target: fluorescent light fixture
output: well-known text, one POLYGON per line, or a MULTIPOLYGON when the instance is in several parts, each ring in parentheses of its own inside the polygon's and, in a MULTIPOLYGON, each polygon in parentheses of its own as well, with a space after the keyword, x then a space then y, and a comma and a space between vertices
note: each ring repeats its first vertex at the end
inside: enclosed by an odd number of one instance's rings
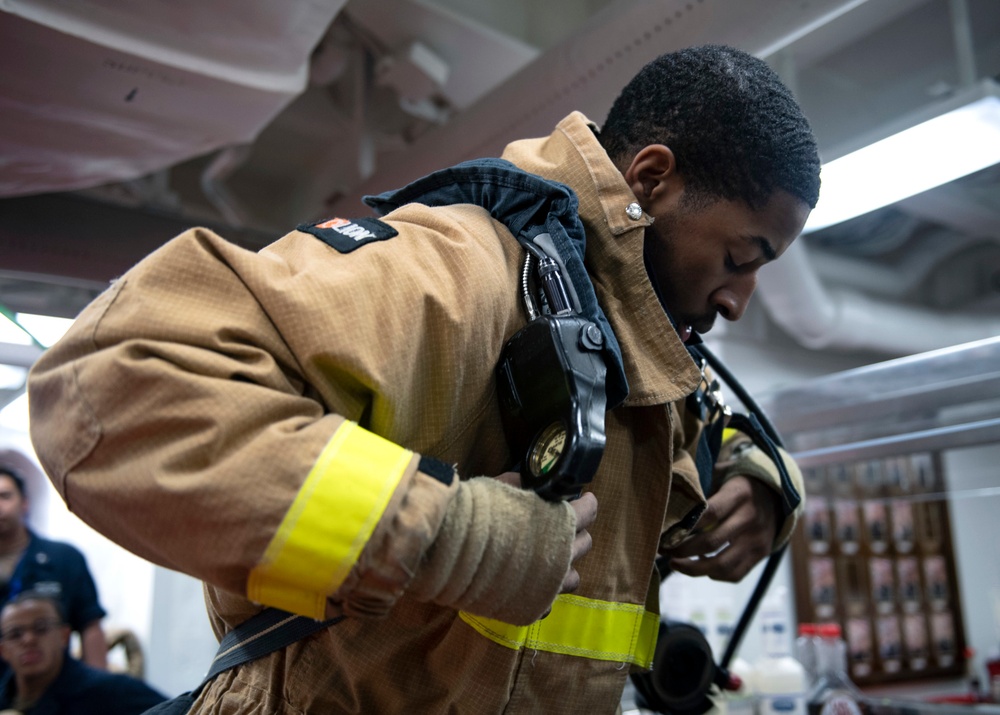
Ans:
POLYGON ((820 198, 802 233, 821 229, 904 199, 1000 162, 1000 92, 996 83, 987 79, 932 110, 910 119, 902 130, 822 166, 820 198))

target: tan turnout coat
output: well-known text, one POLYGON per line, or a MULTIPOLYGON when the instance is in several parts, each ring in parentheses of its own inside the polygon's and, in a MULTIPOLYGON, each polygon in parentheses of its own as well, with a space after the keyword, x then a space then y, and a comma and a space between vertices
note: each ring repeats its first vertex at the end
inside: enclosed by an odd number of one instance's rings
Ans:
MULTIPOLYGON (((146 558, 204 580, 212 623, 219 635, 261 608, 245 597, 249 572, 256 567, 321 451, 345 417, 408 449, 453 463, 463 478, 501 473, 507 459, 492 373, 503 343, 526 321, 517 291, 524 252, 503 226, 476 207, 407 205, 384 218, 400 235, 342 254, 308 234, 295 231, 255 254, 200 228, 185 232, 124 275, 81 316, 70 334, 43 357, 31 376, 32 433, 42 462, 71 509, 111 538, 146 558)), ((578 565, 582 580, 578 596, 657 607, 653 561, 662 542, 681 540, 705 504, 691 456, 697 424, 677 412, 700 376, 656 298, 643 264, 643 234, 649 219, 632 220, 624 209, 634 198, 581 114, 572 114, 547 138, 515 142, 503 155, 525 170, 568 184, 577 192, 588 238, 586 259, 601 303, 621 344, 630 390, 627 401, 607 415, 607 450, 592 486, 600 504, 591 551, 578 565)), ((629 670, 620 663, 502 647, 473 630, 451 609, 404 594, 384 619, 351 618, 285 650, 222 675, 201 696, 193 713, 574 713, 615 713, 629 670)), ((537 580, 558 585, 565 563, 521 570, 526 590, 537 580)))

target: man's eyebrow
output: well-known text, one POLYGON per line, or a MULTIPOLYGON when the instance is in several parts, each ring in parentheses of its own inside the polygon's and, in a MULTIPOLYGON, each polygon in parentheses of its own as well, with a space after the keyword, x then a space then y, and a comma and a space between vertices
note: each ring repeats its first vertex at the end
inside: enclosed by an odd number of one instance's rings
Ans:
POLYGON ((746 240, 756 245, 763 255, 766 261, 773 261, 777 258, 777 254, 774 248, 768 239, 762 236, 756 235, 752 236, 747 236, 746 240))

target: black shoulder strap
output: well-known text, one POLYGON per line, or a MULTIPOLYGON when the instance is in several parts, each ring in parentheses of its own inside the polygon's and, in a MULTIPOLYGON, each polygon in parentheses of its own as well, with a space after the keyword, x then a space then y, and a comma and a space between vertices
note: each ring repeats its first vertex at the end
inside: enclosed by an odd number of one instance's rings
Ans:
POLYGON ((193 692, 197 694, 215 677, 225 671, 277 651, 343 620, 343 616, 325 621, 319 621, 273 608, 267 608, 249 619, 228 633, 223 639, 207 674, 202 682, 193 692))
POLYGON ((147 709, 141 715, 186 715, 201 692, 213 678, 225 671, 277 651, 340 621, 343 617, 323 621, 319 621, 272 608, 267 608, 249 619, 228 633, 223 639, 207 674, 196 688, 147 709))
MULTIPOLYGON (((762 450, 774 464, 780 476, 783 516, 785 517, 794 512, 801 502, 801 497, 793 483, 777 448, 783 446, 776 430, 758 404, 718 357, 703 343, 689 347, 689 351, 697 362, 699 358, 704 358, 714 371, 732 390, 747 409, 747 414, 737 413, 732 414, 726 425, 748 435, 756 446, 762 450)), ((718 430, 717 441, 713 446, 717 455, 722 430, 718 430)))

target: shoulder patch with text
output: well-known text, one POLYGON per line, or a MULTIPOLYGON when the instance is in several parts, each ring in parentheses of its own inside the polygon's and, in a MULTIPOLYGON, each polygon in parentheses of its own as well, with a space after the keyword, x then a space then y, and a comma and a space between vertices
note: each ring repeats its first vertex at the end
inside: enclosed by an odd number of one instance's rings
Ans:
POLYGON ((297 227, 297 230, 312 234, 341 253, 348 253, 368 243, 386 240, 398 235, 398 231, 382 221, 372 218, 358 218, 352 219, 332 218, 310 224, 303 224, 297 227))

